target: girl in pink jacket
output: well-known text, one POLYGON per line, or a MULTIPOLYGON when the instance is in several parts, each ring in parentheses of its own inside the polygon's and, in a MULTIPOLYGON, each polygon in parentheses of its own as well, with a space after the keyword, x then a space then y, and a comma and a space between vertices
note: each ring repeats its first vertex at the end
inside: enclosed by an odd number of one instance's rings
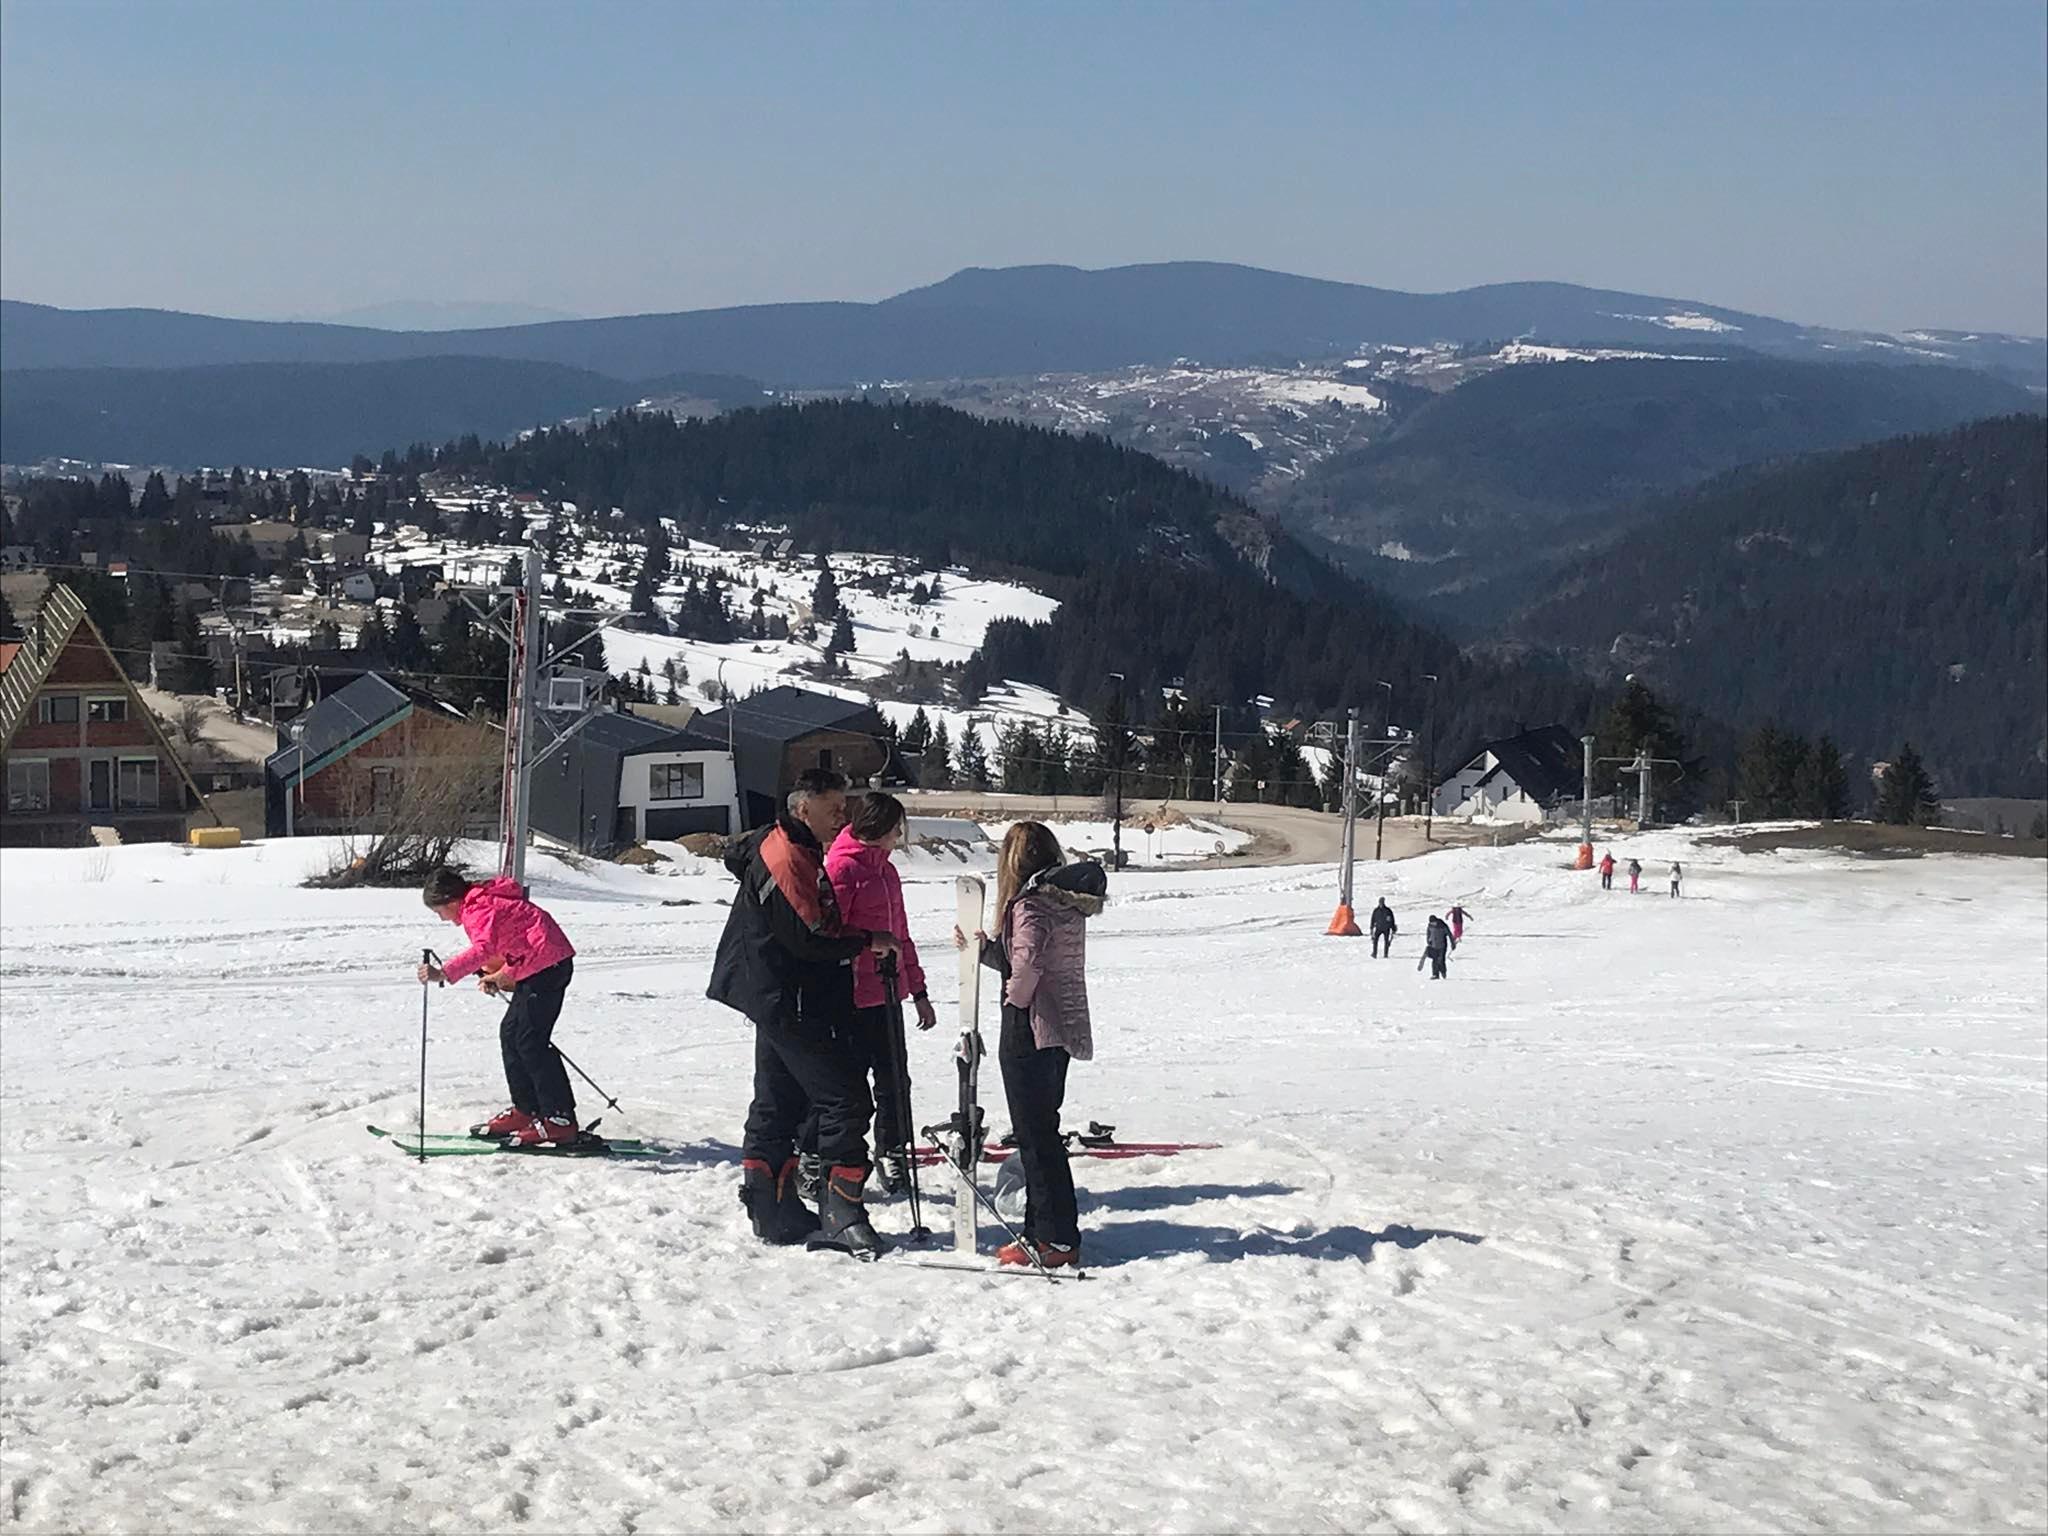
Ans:
POLYGON ((455 981, 481 972, 481 987, 487 994, 510 996, 500 1032, 502 1057, 512 1104, 476 1130, 480 1134, 520 1145, 561 1144, 575 1141, 580 1133, 572 1088, 551 1039, 573 972, 573 948, 553 918, 531 901, 517 883, 502 876, 478 884, 444 867, 428 877, 423 893, 424 903, 445 921, 460 924, 471 943, 443 964, 422 964, 417 973, 421 983, 455 981))
MULTIPOLYGON (((907 818, 901 801, 883 792, 868 792, 853 805, 849 820, 826 853, 825 867, 844 926, 893 935, 897 940, 895 996, 913 1001, 920 1030, 930 1030, 936 1021, 916 947, 910 936, 900 880, 890 856, 904 839, 907 818)), ((893 1194, 908 1181, 907 1152, 912 1133, 904 1098, 909 1082, 907 1055, 900 1032, 900 1015, 889 1007, 889 994, 879 967, 882 961, 870 948, 852 960, 855 1020, 851 1043, 857 1057, 874 1079, 876 1180, 883 1193, 893 1194)))

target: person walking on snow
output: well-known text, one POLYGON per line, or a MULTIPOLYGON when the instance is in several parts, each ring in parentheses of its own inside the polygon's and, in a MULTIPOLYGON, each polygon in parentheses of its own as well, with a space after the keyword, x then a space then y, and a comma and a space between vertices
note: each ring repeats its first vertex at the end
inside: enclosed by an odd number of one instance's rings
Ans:
MULTIPOLYGON (((998 1249, 999 1264, 1021 1267, 1031 1261, 1023 1244, 1031 1244, 1047 1269, 1078 1264, 1080 1243, 1077 1204, 1069 1157, 1059 1123, 1069 1064, 1092 1058, 1092 1032, 1085 971, 1085 920, 1103 911, 1107 880, 1101 864, 1084 860, 1068 865, 1051 830, 1039 822, 1020 822, 1008 831, 998 860, 996 935, 976 934, 981 961, 1004 976, 998 1057, 1027 1195, 1021 1238, 998 1249)), ((955 928, 955 944, 964 947, 968 937, 955 928)))
MULTIPOLYGON (((873 790, 857 800, 849 821, 826 852, 825 866, 844 924, 892 935, 897 941, 898 1000, 907 994, 914 1006, 920 1031, 937 1024, 915 944, 910 938, 900 879, 889 855, 903 842, 907 815, 900 799, 873 790)), ((884 1193, 894 1194, 908 1182, 907 1152, 913 1134, 906 1099, 910 1076, 899 1011, 888 1006, 889 996, 876 954, 864 948, 853 960, 854 1020, 850 1038, 856 1058, 873 1077, 874 1131, 878 1185, 884 1193)))
POLYGON ((1602 890, 1612 890, 1616 862, 1610 851, 1603 856, 1598 866, 1602 890))
POLYGON ((847 1040, 854 1023, 853 959, 866 949, 882 955, 898 948, 893 935, 843 926, 823 863, 825 843, 845 824, 845 779, 828 769, 803 772, 773 825, 742 838, 729 849, 724 862, 739 884, 716 954, 706 996, 744 1014, 755 1026, 754 1093, 744 1130, 741 1194, 757 1238, 780 1245, 806 1241, 869 1256, 884 1246, 867 1219, 863 1198, 868 1169, 866 1134, 872 1109, 861 1066, 847 1040), (814 1112, 818 1149, 830 1168, 816 1216, 803 1204, 797 1189, 796 1136, 807 1114, 814 1112))
POLYGON ((1371 914, 1369 923, 1373 958, 1390 957, 1392 941, 1398 930, 1395 917, 1382 896, 1371 914))
POLYGON ((416 970, 420 982, 456 982, 480 972, 485 993, 510 997, 500 1028, 501 1053, 511 1104, 481 1127, 483 1134, 519 1145, 558 1144, 574 1141, 579 1134, 573 1090, 551 1040, 573 972, 574 949, 555 920, 532 901, 515 881, 502 876, 477 884, 456 870, 443 867, 429 875, 422 893, 424 903, 445 921, 461 925, 470 945, 441 964, 423 963, 416 970))
POLYGON ((1451 930, 1443 919, 1432 914, 1427 926, 1424 954, 1431 967, 1431 979, 1445 979, 1447 975, 1447 957, 1451 941, 1451 930))
POLYGON ((1642 867, 1639 860, 1633 858, 1629 861, 1628 870, 1630 884, 1629 889, 1631 894, 1638 894, 1642 867))
POLYGON ((1470 915, 1461 905, 1454 905, 1446 915, 1450 928, 1451 942, 1453 949, 1461 942, 1464 926, 1470 915))
POLYGON ((1680 894, 1682 875, 1680 864, 1675 860, 1671 866, 1669 879, 1670 895, 1672 899, 1678 899, 1680 894))

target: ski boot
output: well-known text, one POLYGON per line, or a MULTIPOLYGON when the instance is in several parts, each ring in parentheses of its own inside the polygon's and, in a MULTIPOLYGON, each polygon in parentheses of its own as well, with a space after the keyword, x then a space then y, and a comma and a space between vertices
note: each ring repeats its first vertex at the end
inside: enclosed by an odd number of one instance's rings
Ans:
POLYGON ((788 1245, 803 1241, 818 1230, 819 1218, 801 1202, 797 1194, 796 1158, 786 1160, 778 1176, 764 1160, 750 1158, 743 1160, 740 1199, 748 1211, 756 1238, 774 1245, 788 1245))
POLYGON ((515 1107, 509 1107, 495 1114, 490 1120, 470 1127, 469 1135, 478 1139, 499 1140, 518 1134, 533 1122, 533 1116, 515 1107))
POLYGON ((871 1182, 878 1195, 884 1198, 891 1198, 902 1193, 908 1186, 908 1167, 906 1157, 899 1151, 883 1152, 877 1157, 871 1175, 871 1182))
POLYGON ((1027 1250, 1027 1246, 1036 1253, 1038 1265, 1048 1270, 1079 1266, 1079 1245, 1065 1245, 1050 1243, 1034 1243, 1028 1239, 1007 1243, 997 1250, 996 1257, 999 1266, 1014 1267, 1026 1267, 1032 1264, 1032 1252, 1027 1250))
POLYGON ((531 1147, 543 1145, 566 1147, 578 1140, 581 1128, 573 1114, 549 1114, 538 1117, 529 1117, 527 1123, 506 1138, 507 1145, 514 1147, 531 1147))
POLYGON ((829 1248, 844 1251, 863 1259, 873 1259, 885 1251, 887 1246, 869 1223, 862 1197, 868 1173, 864 1166, 833 1166, 825 1184, 818 1232, 807 1240, 811 1249, 829 1248))
POLYGON ((821 1157, 814 1153, 801 1153, 797 1160, 797 1192, 803 1200, 813 1205, 820 1204, 824 1181, 824 1165, 821 1157))

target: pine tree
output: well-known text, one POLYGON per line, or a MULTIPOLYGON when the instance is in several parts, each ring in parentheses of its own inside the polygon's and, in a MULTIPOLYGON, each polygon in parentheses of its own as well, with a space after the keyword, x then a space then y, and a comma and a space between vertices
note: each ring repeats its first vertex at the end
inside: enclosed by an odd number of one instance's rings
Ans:
POLYGON ((952 782, 952 752, 947 725, 942 717, 937 723, 922 761, 921 780, 922 787, 936 789, 949 788, 952 782))
POLYGON ((833 629, 829 649, 833 654, 841 654, 856 650, 854 630, 849 616, 843 610, 838 616, 833 629))
POLYGON ((971 720, 964 728, 955 754, 954 775, 959 787, 984 792, 990 788, 990 768, 986 749, 980 729, 971 720))
POLYGON ((1750 735, 1743 744, 1738 766, 1739 792, 1750 820, 1776 820, 1795 814, 1798 801, 1798 789, 1808 752, 1805 740, 1768 722, 1750 735))
POLYGON ((831 620, 840 614, 841 606, 836 579, 821 555, 819 573, 813 592, 811 605, 813 613, 819 620, 831 620))
POLYGON ((1902 745, 1880 780, 1875 819, 1886 824, 1923 826, 1937 824, 1941 811, 1939 793, 1919 754, 1909 741, 1902 745))
POLYGON ((6 598, 4 591, 0 591, 0 640, 10 640, 19 639, 22 634, 14 613, 6 598))
POLYGON ((1844 819, 1849 813, 1849 780, 1839 750, 1831 737, 1823 735, 1806 754, 1799 771, 1795 796, 1795 809, 1798 816, 1826 821, 1844 819))
POLYGON ((136 510, 137 519, 146 522, 159 522, 169 517, 172 507, 172 499, 161 471, 151 471, 146 480, 144 489, 136 510))
POLYGON ((932 725, 926 712, 921 705, 915 711, 909 725, 904 730, 902 736, 902 748, 908 752, 922 752, 932 740, 932 725))
POLYGON ((174 641, 179 654, 177 667, 178 691, 190 694, 210 693, 214 686, 214 664, 206 646, 196 608, 188 604, 182 608, 177 620, 174 641))
POLYGON ((408 670, 422 670, 429 662, 429 648, 427 638, 416 614, 410 605, 401 605, 393 627, 391 643, 391 656, 396 666, 408 670))

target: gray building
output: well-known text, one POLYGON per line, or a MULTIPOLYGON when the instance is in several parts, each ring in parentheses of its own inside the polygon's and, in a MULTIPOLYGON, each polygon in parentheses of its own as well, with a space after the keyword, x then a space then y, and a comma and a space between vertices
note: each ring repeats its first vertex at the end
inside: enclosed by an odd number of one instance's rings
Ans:
MULTIPOLYGON (((534 769, 531 818, 536 829, 586 852, 603 856, 648 840, 673 840, 695 832, 732 833, 739 825, 732 759, 723 738, 619 713, 598 714, 534 769)), ((557 728, 567 728, 574 716, 551 716, 557 728)))

